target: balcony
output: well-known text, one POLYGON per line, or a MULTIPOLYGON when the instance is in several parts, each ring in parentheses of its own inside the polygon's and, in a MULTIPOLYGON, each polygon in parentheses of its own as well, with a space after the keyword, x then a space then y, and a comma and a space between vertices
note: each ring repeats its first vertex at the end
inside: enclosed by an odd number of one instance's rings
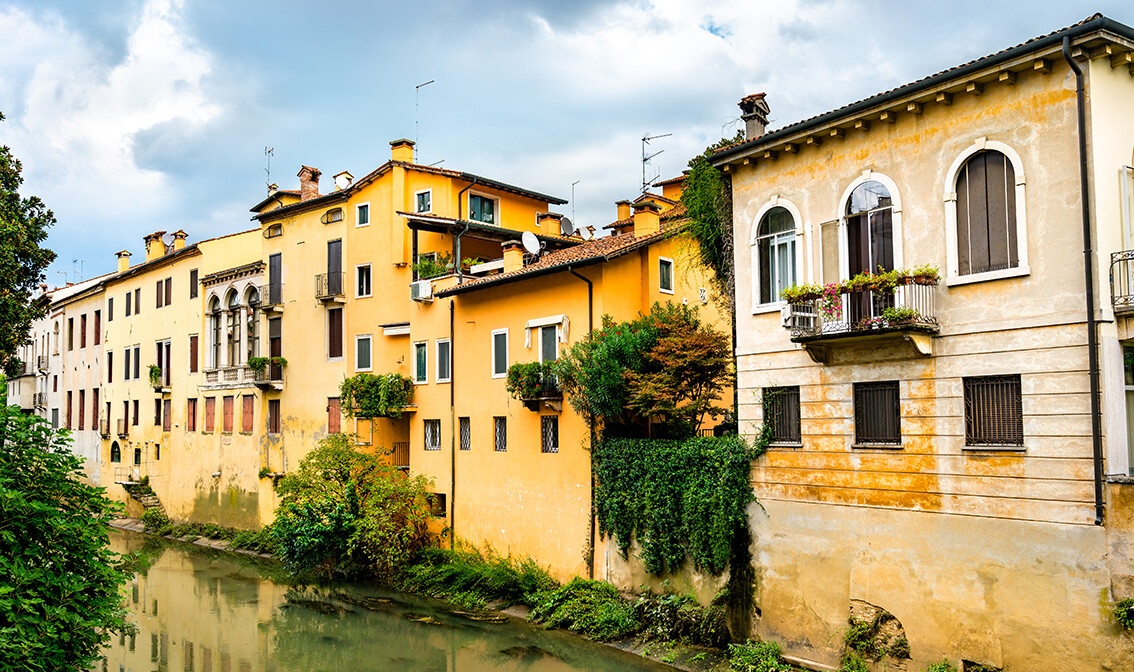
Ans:
POLYGON ((39 355, 36 359, 36 367, 38 371, 42 374, 46 374, 48 369, 49 363, 48 357, 45 355, 39 355))
POLYGON ((316 298, 321 301, 326 302, 345 303, 345 273, 340 272, 338 273, 328 273, 320 274, 315 277, 315 290, 316 298))
POLYGON ((1110 268, 1110 282, 1113 311, 1117 315, 1121 315, 1134 313, 1134 250, 1127 250, 1113 253, 1112 252, 1110 268))
POLYGON ((283 367, 276 364, 270 364, 263 369, 252 371, 254 384, 261 389, 279 391, 284 388, 284 383, 282 373, 283 367))
POLYGON ((521 363, 517 362, 509 366, 506 379, 506 388, 511 395, 518 400, 530 411, 537 412, 544 406, 551 410, 558 412, 562 410, 563 395, 556 377, 551 374, 551 362, 539 362, 521 363))
POLYGON ((121 418, 116 421, 117 425, 117 435, 122 438, 128 437, 128 432, 129 426, 127 418, 121 418))
POLYGON ((101 437, 105 439, 109 439, 111 430, 110 427, 110 418, 104 415, 99 421, 99 430, 101 437))
POLYGON ((801 343, 815 362, 826 363, 831 349, 835 347, 854 347, 864 345, 882 345, 888 342, 905 343, 912 346, 916 354, 925 356, 932 355, 932 336, 940 331, 936 313, 937 278, 933 276, 913 276, 900 271, 886 279, 890 282, 871 282, 868 275, 866 281, 846 282, 819 288, 813 286, 794 289, 784 294, 788 302, 782 311, 783 327, 789 330, 792 342, 801 343))
POLYGON ((207 390, 246 387, 250 387, 256 384, 256 372, 250 367, 246 365, 238 365, 213 369, 205 369, 204 374, 204 382, 200 385, 201 389, 207 390))
POLYGON ((33 396, 33 403, 35 407, 41 409, 46 408, 46 392, 36 392, 33 396))
POLYGON ((283 312, 283 297, 284 283, 280 282, 269 282, 258 287, 258 293, 260 300, 260 309, 267 314, 283 312))

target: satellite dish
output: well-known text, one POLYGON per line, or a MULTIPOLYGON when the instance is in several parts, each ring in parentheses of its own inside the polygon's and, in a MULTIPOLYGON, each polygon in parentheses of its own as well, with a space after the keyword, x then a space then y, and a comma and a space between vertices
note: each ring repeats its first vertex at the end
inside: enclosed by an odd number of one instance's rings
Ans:
POLYGON ((575 234, 576 229, 572 221, 567 217, 563 217, 560 222, 561 226, 561 235, 566 237, 575 234))
POLYGON ((521 237, 522 243, 526 251, 531 254, 537 256, 540 254, 541 250, 540 244, 538 238, 531 231, 524 231, 521 237))

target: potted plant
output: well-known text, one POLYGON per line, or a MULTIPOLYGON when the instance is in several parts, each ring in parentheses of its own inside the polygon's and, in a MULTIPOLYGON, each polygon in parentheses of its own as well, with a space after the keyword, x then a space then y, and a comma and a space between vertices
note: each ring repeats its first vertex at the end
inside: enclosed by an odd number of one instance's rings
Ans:
POLYGON ((264 357, 249 357, 246 363, 248 367, 254 371, 259 372, 263 371, 268 365, 270 361, 270 358, 264 357))
POLYGON ((911 271, 912 278, 914 283, 924 285, 936 285, 940 279, 939 267, 929 264, 917 266, 911 271))
POLYGON ((400 417, 406 407, 410 406, 415 388, 414 382, 406 376, 396 373, 378 374, 360 373, 354 376, 344 379, 340 385, 340 407, 344 416, 351 418, 400 417))
POLYGON ((916 309, 905 307, 888 307, 883 310, 882 316, 888 325, 895 326, 915 323, 920 316, 916 309))
POLYGON ((162 382, 162 369, 156 365, 152 364, 148 368, 148 378, 151 385, 155 391, 161 391, 163 387, 162 382))
POLYGON ((506 379, 506 390, 515 398, 521 401, 529 410, 538 410, 540 401, 547 399, 556 399, 561 398, 561 393, 553 375, 550 362, 531 362, 527 363, 515 363, 509 366, 506 379))

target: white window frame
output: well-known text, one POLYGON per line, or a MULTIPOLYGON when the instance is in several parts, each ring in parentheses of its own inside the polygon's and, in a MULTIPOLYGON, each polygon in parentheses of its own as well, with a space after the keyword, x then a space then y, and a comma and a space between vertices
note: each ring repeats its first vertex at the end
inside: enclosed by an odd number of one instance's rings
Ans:
POLYGON ((893 247, 894 269, 904 268, 902 213, 902 208, 900 192, 896 182, 885 174, 866 169, 862 174, 848 185, 839 201, 839 217, 838 232, 840 275, 841 279, 849 279, 849 246, 847 238, 847 206, 852 193, 861 184, 871 181, 879 182, 888 190, 891 198, 891 222, 893 233, 893 247))
POLYGON ((373 271, 371 263, 362 264, 356 265, 355 282, 354 282, 356 294, 354 298, 368 298, 373 296, 373 271), (369 293, 365 294, 361 294, 357 293, 359 288, 359 271, 363 268, 367 268, 369 273, 369 280, 368 285, 369 293))
POLYGON ((1029 275, 1026 205, 1026 182, 1023 163, 1019 154, 1007 144, 982 137, 977 139, 957 156, 946 173, 944 187, 944 197, 946 232, 946 251, 947 255, 946 286, 952 286, 1029 275), (957 252, 957 206, 956 183, 959 171, 972 156, 984 150, 996 151, 1005 155, 1012 164, 1015 175, 1016 230, 1018 267, 964 275, 959 275, 959 260, 957 252))
POLYGON ((373 212, 370 207, 370 202, 363 202, 355 205, 354 213, 355 219, 355 227, 358 228, 369 226, 372 219, 373 212), (360 210, 365 207, 368 214, 366 223, 359 223, 360 220, 359 215, 360 210))
POLYGON ((660 256, 658 258, 659 282, 658 286, 659 292, 671 295, 675 294, 676 279, 674 259, 660 256), (668 262, 670 269, 670 277, 671 289, 664 289, 661 284, 661 265, 668 262))
POLYGON ((504 378, 507 376, 509 348, 510 342, 509 329, 505 328, 503 329, 496 329, 491 332, 490 347, 490 373, 492 378, 504 378), (503 333, 505 346, 505 360, 503 363, 502 372, 497 373, 496 349, 495 346, 496 336, 503 333))
POLYGON ((374 355, 373 346, 374 342, 371 334, 364 334, 355 336, 355 350, 354 355, 355 371, 360 372, 367 372, 373 370, 373 363, 374 355), (358 346, 363 340, 367 341, 369 345, 369 352, 370 366, 366 367, 359 367, 358 356, 359 351, 358 346))
POLYGON ((427 340, 413 342, 411 350, 413 379, 415 385, 422 385, 428 383, 428 342, 427 340), (426 355, 424 362, 424 371, 418 371, 418 363, 417 352, 418 346, 424 346, 426 355))
POLYGON ((477 222, 489 226, 501 226, 500 198, 487 193, 470 190, 468 198, 466 201, 466 211, 465 215, 468 220, 477 222), (485 199, 490 200, 494 202, 494 221, 490 223, 482 222, 479 220, 474 220, 471 215, 471 202, 473 195, 485 199))
POLYGON ((433 214, 432 205, 432 188, 426 189, 414 192, 414 212, 418 214, 433 214), (418 197, 422 194, 429 194, 429 208, 426 210, 418 210, 418 197))
POLYGON ((436 376, 435 383, 450 383, 452 379, 453 354, 450 339, 436 339, 434 348, 436 361, 436 376), (445 378, 440 378, 441 368, 441 343, 449 345, 448 352, 448 361, 449 377, 445 378))
POLYGON ((760 264, 758 243, 760 223, 768 212, 777 206, 787 210, 795 223, 795 238, 796 242, 795 259, 795 282, 814 282, 809 272, 804 280, 805 241, 803 219, 798 207, 791 201, 774 194, 758 211, 752 222, 750 233, 750 246, 752 303, 751 314, 777 312, 786 304, 780 297, 769 303, 760 303, 760 264))
POLYGON ((544 362, 544 345, 543 341, 544 335, 544 328, 549 327, 554 327, 555 331, 555 341, 556 359, 558 359, 559 350, 558 345, 562 341, 561 334, 562 323, 554 323, 552 324, 547 324, 536 327, 536 331, 540 334, 537 350, 540 364, 544 362))

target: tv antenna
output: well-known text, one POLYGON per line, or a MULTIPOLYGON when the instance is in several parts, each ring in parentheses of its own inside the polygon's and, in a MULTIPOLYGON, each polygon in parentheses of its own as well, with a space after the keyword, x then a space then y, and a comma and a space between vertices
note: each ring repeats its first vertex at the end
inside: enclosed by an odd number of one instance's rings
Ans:
POLYGON ((419 99, 420 89, 431 84, 436 80, 431 79, 431 80, 415 86, 415 133, 414 156, 414 162, 417 163, 418 152, 419 130, 419 99))
POLYGON ((575 180, 571 185, 571 195, 572 215, 572 219, 574 219, 576 214, 575 211, 575 185, 579 184, 582 180, 575 180))
POLYGON ((270 175, 270 163, 271 159, 274 154, 274 147, 269 147, 265 146, 264 151, 266 158, 266 166, 265 170, 266 174, 266 180, 265 185, 270 189, 271 182, 270 175))
POLYGON ((73 259, 72 261, 73 265, 78 263, 79 267, 79 271, 75 271, 77 280, 77 282, 81 282, 83 278, 83 266, 85 260, 79 259, 73 259))
POLYGON ((650 160, 664 152, 664 150, 660 150, 651 154, 647 154, 647 146, 651 140, 672 136, 672 133, 660 134, 651 136, 647 131, 642 138, 642 193, 646 193, 647 190, 654 177, 647 181, 646 174, 646 167, 650 160))

